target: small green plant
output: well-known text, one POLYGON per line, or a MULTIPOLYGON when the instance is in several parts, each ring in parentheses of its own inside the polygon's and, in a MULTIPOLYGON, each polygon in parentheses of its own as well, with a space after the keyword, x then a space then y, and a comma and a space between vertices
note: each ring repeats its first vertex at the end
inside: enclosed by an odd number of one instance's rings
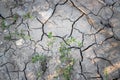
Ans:
POLYGON ((64 61, 65 60, 65 58, 71 57, 69 55, 71 53, 71 49, 67 47, 69 47, 69 45, 71 45, 72 43, 76 44, 77 42, 78 46, 81 46, 81 43, 79 42, 75 38, 71 37, 65 40, 66 41, 66 43, 65 42, 60 42, 59 52, 60 52, 61 56, 60 56, 61 61, 64 61), (70 44, 68 45, 68 44, 70 44), (66 44, 67 43, 67 44, 66 44))
POLYGON ((70 38, 65 41, 68 43, 62 42, 60 42, 59 53, 60 53, 60 57, 61 65, 63 65, 63 67, 59 67, 61 68, 57 70, 59 71, 58 74, 60 71, 61 74, 64 78, 64 80, 71 80, 71 72, 73 68, 74 63, 74 59, 69 55, 71 53, 71 49, 68 48, 68 45, 66 45, 69 44, 70 44, 76 41, 75 38, 70 38))
POLYGON ((49 32, 48 34, 48 38, 52 38, 53 37, 52 32, 49 32))
POLYGON ((41 72, 37 72, 37 76, 39 79, 42 75, 42 73, 41 72))
POLYGON ((107 69, 104 70, 105 80, 108 80, 108 73, 107 69))
POLYGON ((55 44, 56 39, 57 38, 53 37, 52 32, 49 32, 48 35, 48 40, 49 38, 47 45, 49 47, 53 47, 54 42, 55 44))
POLYGON ((69 45, 70 44, 76 42, 76 39, 73 37, 68 38, 66 41, 69 45))
POLYGON ((48 47, 52 47, 55 42, 55 40, 57 39, 53 38, 49 40, 47 44, 48 47))
MULTIPOLYGON (((2 19, 1 26, 2 30, 8 29, 10 26, 11 25, 6 25, 5 20, 6 19, 2 19)), ((18 18, 18 15, 16 14, 14 16, 13 14, 13 19, 15 22, 18 18)))
POLYGON ((39 54, 32 57, 32 63, 34 63, 38 61, 42 61, 40 62, 45 61, 46 57, 42 55, 40 55, 39 54))
POLYGON ((23 30, 22 29, 20 33, 17 32, 15 33, 17 37, 20 37, 24 39, 31 39, 31 37, 27 35, 26 36, 23 30))
POLYGON ((5 24, 5 20, 3 19, 1 23, 1 27, 3 31, 4 30, 8 28, 10 28, 5 24))
MULTIPOLYGON (((58 76, 60 75, 63 76, 64 80, 71 80, 71 74, 73 73, 71 73, 73 69, 74 61, 75 60, 71 58, 67 58, 66 61, 66 65, 62 66, 64 67, 59 67, 57 70, 57 71, 59 75, 58 76)), ((57 79, 57 76, 56 77, 57 79)))
POLYGON ((65 80, 70 80, 71 74, 72 68, 73 70, 73 65, 68 65, 63 71, 63 75, 65 80))
POLYGON ((70 45, 73 44, 79 47, 83 46, 82 45, 82 43, 74 38, 75 37, 71 37, 67 39, 66 38, 66 43, 70 45))
POLYGON ((60 43, 59 51, 61 55, 60 56, 60 60, 63 62, 67 60, 65 59, 69 56, 67 55, 70 54, 71 49, 68 49, 66 44, 63 42, 60 43))
POLYGON ((41 69, 42 71, 37 74, 39 78, 42 74, 43 76, 47 69, 47 57, 46 56, 37 54, 38 55, 33 56, 32 59, 32 63, 36 63, 38 60, 41 64, 41 69))
POLYGON ((77 43, 78 47, 80 47, 84 45, 82 43, 78 41, 77 43))
POLYGON ((4 37, 4 40, 10 40, 8 41, 12 40, 12 37, 10 35, 8 35, 4 37))
POLYGON ((15 22, 18 18, 18 15, 16 13, 13 17, 13 18, 15 22))
POLYGON ((23 16, 25 19, 31 19, 32 17, 31 13, 29 12, 23 16))
POLYGON ((21 32, 14 31, 16 32, 13 33, 11 33, 3 38, 6 40, 15 40, 19 38, 27 39, 31 39, 31 37, 27 35, 24 34, 23 30, 21 30, 21 32))

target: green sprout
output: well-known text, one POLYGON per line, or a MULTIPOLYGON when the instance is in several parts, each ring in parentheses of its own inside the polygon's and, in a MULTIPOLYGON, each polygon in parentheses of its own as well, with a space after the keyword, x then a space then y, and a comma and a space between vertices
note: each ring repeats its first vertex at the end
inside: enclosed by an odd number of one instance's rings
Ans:
POLYGON ((80 47, 84 45, 80 42, 77 42, 78 47, 80 47))
POLYGON ((48 35, 49 40, 48 41, 47 46, 49 47, 53 47, 54 42, 55 44, 56 39, 57 38, 53 37, 52 32, 49 32, 48 35))
POLYGON ((32 57, 32 63, 34 63, 38 61, 43 61, 47 58, 45 56, 41 55, 36 55, 32 57))
POLYGON ((38 78, 40 78, 42 74, 41 72, 38 72, 37 75, 38 78))
POLYGON ((18 15, 16 13, 13 17, 13 18, 15 22, 18 18, 18 15))
POLYGON ((56 40, 56 38, 50 38, 52 39, 48 41, 47 45, 48 47, 52 47, 56 40))
POLYGON ((70 44, 76 42, 76 39, 73 37, 68 38, 66 41, 69 45, 70 44))
POLYGON ((71 70, 73 69, 72 65, 67 66, 64 70, 63 73, 63 75, 65 80, 70 80, 71 74, 71 70))
POLYGON ((4 40, 10 40, 8 41, 12 40, 12 37, 10 35, 8 35, 4 37, 4 40))
POLYGON ((2 20, 1 25, 2 30, 4 30, 8 28, 9 27, 5 24, 5 20, 2 20))
POLYGON ((106 69, 104 70, 105 80, 108 80, 108 71, 106 69))
POLYGON ((38 55, 33 56, 32 59, 32 63, 36 63, 38 60, 41 64, 41 68, 42 72, 38 74, 38 77, 40 77, 42 73, 43 76, 47 69, 47 61, 46 63, 47 57, 46 56, 37 54, 38 55))
POLYGON ((61 41, 59 51, 61 55, 60 54, 60 59, 61 61, 65 61, 68 55, 68 53, 69 55, 71 50, 66 47, 68 46, 64 43, 62 42, 61 41))
POLYGON ((79 47, 81 47, 83 44, 79 41, 74 38, 75 37, 71 37, 67 39, 66 38, 66 43, 70 45, 73 44, 79 47))
POLYGON ((57 72, 60 74, 57 76, 56 75, 56 79, 59 75, 63 76, 64 80, 71 80, 71 73, 73 69, 74 61, 74 59, 70 58, 69 58, 66 60, 67 64, 63 67, 58 68, 57 72))
POLYGON ((11 33, 3 38, 6 40, 13 40, 14 39, 15 40, 17 38, 30 39, 31 39, 31 37, 27 35, 26 36, 23 31, 22 29, 20 33, 16 31, 13 33, 11 33), (15 39, 12 37, 17 37, 15 39))
POLYGON ((29 12, 23 16, 25 19, 29 19, 32 18, 32 14, 31 16, 30 12, 29 12))
POLYGON ((52 38, 53 37, 52 32, 49 32, 48 34, 48 38, 52 38))

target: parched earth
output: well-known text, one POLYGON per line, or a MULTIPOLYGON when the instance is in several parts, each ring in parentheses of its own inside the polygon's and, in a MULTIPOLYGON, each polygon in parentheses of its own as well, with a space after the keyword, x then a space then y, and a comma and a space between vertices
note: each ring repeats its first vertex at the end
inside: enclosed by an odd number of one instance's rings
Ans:
POLYGON ((120 0, 0 0, 0 80, 120 80, 120 0))

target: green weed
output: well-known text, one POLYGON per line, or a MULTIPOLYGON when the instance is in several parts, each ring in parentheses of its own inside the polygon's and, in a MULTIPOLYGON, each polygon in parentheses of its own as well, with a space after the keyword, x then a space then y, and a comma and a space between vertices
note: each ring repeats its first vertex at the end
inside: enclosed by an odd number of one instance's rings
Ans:
POLYGON ((19 16, 16 14, 13 16, 14 21, 16 21, 17 20, 19 16))
POLYGON ((82 43, 78 41, 77 43, 78 47, 80 47, 84 45, 82 43))
POLYGON ((53 37, 52 32, 49 32, 48 34, 48 38, 52 38, 53 37))
POLYGON ((37 76, 39 79, 42 75, 42 73, 40 72, 39 73, 38 71, 37 76))
POLYGON ((70 44, 76 42, 76 39, 73 37, 68 38, 66 41, 69 45, 70 44))
MULTIPOLYGON (((71 73, 73 69, 74 61, 74 59, 70 58, 66 58, 66 65, 63 67, 58 68, 58 69, 57 71, 59 75, 58 76, 60 75, 63 76, 64 80, 71 80, 71 74, 73 73, 71 73)), ((56 76, 56 78, 57 78, 57 77, 56 76)))
POLYGON ((108 80, 108 71, 106 69, 104 70, 105 80, 108 80))
POLYGON ((69 37, 71 38, 66 39, 67 44, 71 45, 72 44, 73 44, 79 47, 83 46, 81 42, 77 40, 73 37, 69 37))
POLYGON ((61 65, 65 64, 63 65, 65 66, 61 68, 61 72, 65 80, 70 80, 71 76, 71 72, 73 68, 74 60, 69 54, 71 53, 71 49, 68 48, 68 45, 66 45, 69 44, 70 44, 76 41, 74 38, 70 38, 65 41, 68 43, 66 44, 66 43, 62 42, 60 42, 60 44, 59 51, 61 55, 60 54, 61 65))
POLYGON ((3 38, 6 40, 15 40, 19 38, 27 39, 31 39, 31 37, 27 35, 25 35, 25 34, 22 29, 21 32, 16 31, 13 33, 11 33, 3 38))
POLYGON ((47 44, 48 47, 52 47, 56 40, 57 39, 53 38, 49 40, 47 44))
POLYGON ((34 63, 38 61, 42 61, 41 62, 45 61, 46 57, 42 55, 36 55, 32 57, 32 63, 34 63))
POLYGON ((20 33, 17 32, 15 33, 17 37, 25 39, 31 39, 31 37, 27 35, 26 36, 23 30, 22 29, 20 33))
POLYGON ((63 75, 65 80, 70 80, 71 74, 72 69, 73 69, 72 65, 70 65, 66 67, 63 71, 63 75))
POLYGON ((36 63, 38 60, 41 64, 41 69, 42 71, 38 73, 39 78, 42 74, 43 76, 47 69, 47 60, 46 62, 47 58, 47 57, 43 55, 38 55, 40 54, 33 56, 32 59, 32 63, 36 63))
POLYGON ((48 41, 47 46, 49 47, 53 47, 54 42, 55 44, 56 39, 57 38, 53 37, 52 32, 49 32, 48 35, 49 40, 48 41))
POLYGON ((31 13, 29 12, 23 16, 25 19, 31 19, 32 17, 31 13))
POLYGON ((2 30, 4 30, 8 28, 9 27, 5 24, 5 20, 2 20, 1 25, 2 30))
POLYGON ((60 56, 60 60, 63 62, 67 60, 65 59, 69 56, 67 55, 70 54, 71 49, 68 49, 66 44, 63 42, 60 43, 59 51, 61 55, 60 56))
POLYGON ((8 35, 4 37, 4 40, 10 40, 8 41, 12 40, 12 37, 10 35, 8 35))

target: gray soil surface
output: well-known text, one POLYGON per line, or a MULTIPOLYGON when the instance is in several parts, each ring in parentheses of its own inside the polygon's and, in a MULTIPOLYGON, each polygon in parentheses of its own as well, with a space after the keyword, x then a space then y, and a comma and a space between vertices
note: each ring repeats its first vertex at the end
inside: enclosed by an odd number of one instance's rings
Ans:
POLYGON ((120 80, 120 0, 0 0, 0 80, 120 80))

